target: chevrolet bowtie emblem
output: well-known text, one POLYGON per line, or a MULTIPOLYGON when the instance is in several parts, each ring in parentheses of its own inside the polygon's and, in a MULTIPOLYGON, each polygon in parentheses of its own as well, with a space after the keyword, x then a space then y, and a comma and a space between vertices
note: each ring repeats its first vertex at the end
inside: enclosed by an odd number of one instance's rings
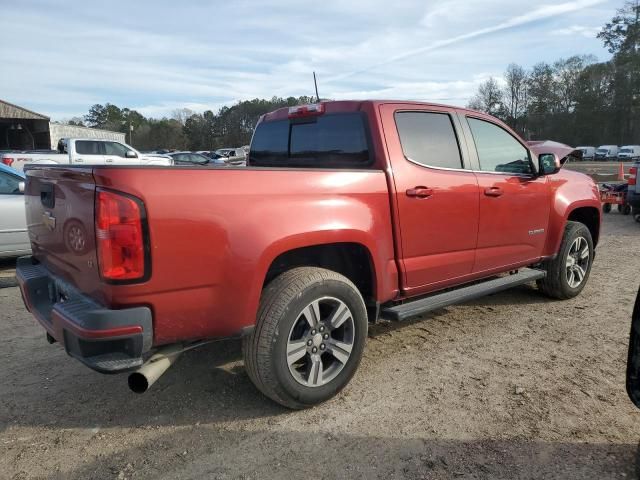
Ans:
POLYGON ((50 213, 52 212, 44 212, 42 216, 43 220, 43 224, 49 228, 52 232, 55 228, 56 222, 56 218, 50 213))

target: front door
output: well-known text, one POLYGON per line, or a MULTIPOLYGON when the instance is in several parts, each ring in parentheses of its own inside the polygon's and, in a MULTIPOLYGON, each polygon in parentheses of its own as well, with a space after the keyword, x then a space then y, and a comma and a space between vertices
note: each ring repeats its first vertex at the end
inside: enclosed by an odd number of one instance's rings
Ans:
POLYGON ((547 235, 551 199, 548 178, 536 176, 531 153, 518 139, 501 126, 486 119, 470 117, 462 117, 461 122, 467 122, 470 151, 476 153, 477 175, 480 192, 480 208, 477 250, 474 273, 496 270, 503 270, 511 266, 521 265, 538 260, 542 253, 547 235))
POLYGON ((477 238, 479 199, 477 180, 474 174, 469 168, 466 149, 460 141, 459 123, 454 113, 445 108, 398 104, 394 105, 386 104, 380 107, 389 156, 392 166, 399 228, 401 267, 403 271, 403 289, 406 294, 417 294, 456 283, 456 279, 472 273, 477 238))

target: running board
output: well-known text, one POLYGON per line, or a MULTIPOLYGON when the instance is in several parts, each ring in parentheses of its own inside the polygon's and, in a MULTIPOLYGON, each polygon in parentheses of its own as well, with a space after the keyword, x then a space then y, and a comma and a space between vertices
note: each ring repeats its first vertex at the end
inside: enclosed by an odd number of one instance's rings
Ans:
POLYGON ((421 299, 382 309, 381 317, 391 320, 399 321, 452 305, 457 304, 475 299, 520 285, 546 277, 546 271, 531 269, 522 269, 517 273, 497 278, 429 296, 421 299))

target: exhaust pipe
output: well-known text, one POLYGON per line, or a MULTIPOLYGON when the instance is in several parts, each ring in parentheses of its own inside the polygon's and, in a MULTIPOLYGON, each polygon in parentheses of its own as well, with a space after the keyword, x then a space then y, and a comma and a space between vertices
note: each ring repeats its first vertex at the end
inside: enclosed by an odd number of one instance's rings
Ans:
POLYGON ((160 348, 146 363, 136 371, 130 374, 128 378, 128 384, 130 389, 136 393, 141 394, 147 391, 166 371, 177 359, 184 349, 181 344, 175 344, 160 348))

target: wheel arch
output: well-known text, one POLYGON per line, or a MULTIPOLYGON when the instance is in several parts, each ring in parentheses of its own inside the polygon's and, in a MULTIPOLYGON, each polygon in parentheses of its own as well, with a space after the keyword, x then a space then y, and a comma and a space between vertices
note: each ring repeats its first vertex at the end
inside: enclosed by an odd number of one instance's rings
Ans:
POLYGON ((572 209, 567 216, 567 221, 575 221, 584 224, 590 231, 592 238, 594 247, 597 246, 599 240, 601 223, 600 210, 595 207, 584 206, 572 209))

